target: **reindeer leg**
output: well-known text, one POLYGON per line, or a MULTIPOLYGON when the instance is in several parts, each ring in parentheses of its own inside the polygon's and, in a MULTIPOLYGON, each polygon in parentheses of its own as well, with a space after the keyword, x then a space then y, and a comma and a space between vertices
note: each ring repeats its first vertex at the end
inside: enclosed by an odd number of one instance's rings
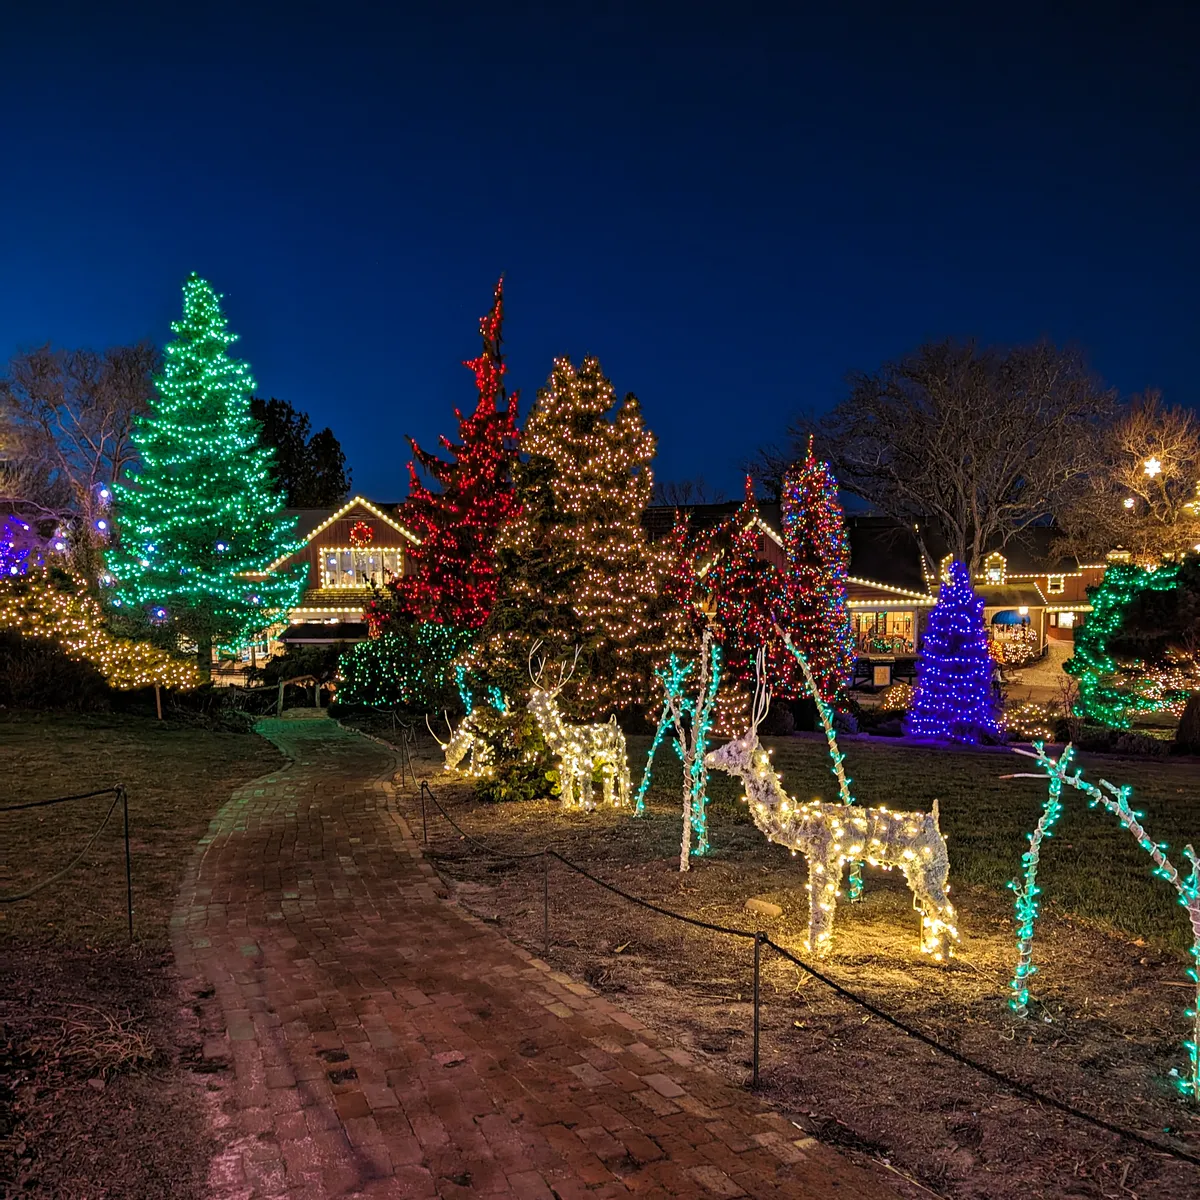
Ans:
POLYGON ((614 804, 614 797, 615 793, 614 784, 614 780, 615 772, 611 764, 605 763, 602 770, 603 804, 611 808, 614 804))
POLYGON ((936 962, 945 963, 953 955, 953 942, 958 938, 955 923, 955 910, 945 894, 945 879, 928 878, 920 863, 905 867, 905 875, 914 899, 913 907, 922 915, 920 951, 932 956, 936 962))
POLYGON ((808 853, 809 870, 810 916, 809 949, 817 956, 825 956, 832 943, 835 911, 843 870, 843 863, 837 855, 830 852, 828 847, 822 847, 824 854, 813 852, 808 853))

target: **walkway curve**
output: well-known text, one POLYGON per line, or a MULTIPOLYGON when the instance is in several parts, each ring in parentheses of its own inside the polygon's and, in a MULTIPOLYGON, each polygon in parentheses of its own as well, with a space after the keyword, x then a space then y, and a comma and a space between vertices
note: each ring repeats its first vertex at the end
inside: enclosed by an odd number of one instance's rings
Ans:
POLYGON ((175 951, 186 991, 206 1012, 210 1029, 204 1048, 218 1149, 209 1175, 212 1200, 323 1200, 327 1197, 511 1197, 532 1200, 622 1197, 732 1196, 887 1200, 879 1180, 808 1137, 752 1096, 730 1085, 586 986, 548 967, 442 896, 441 885, 391 801, 395 763, 388 750, 329 721, 269 720, 258 727, 292 762, 236 791, 214 819, 188 867, 173 924, 175 951))

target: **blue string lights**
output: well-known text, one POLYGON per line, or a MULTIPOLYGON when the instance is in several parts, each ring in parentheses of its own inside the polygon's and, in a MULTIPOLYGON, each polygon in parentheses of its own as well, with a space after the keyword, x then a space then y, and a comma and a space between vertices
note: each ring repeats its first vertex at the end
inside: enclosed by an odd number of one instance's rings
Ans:
POLYGON ((918 661, 917 681, 905 728, 910 735, 975 744, 985 736, 998 737, 997 704, 993 694, 993 664, 983 617, 983 600, 974 593, 966 566, 956 561, 950 564, 929 620, 918 661))

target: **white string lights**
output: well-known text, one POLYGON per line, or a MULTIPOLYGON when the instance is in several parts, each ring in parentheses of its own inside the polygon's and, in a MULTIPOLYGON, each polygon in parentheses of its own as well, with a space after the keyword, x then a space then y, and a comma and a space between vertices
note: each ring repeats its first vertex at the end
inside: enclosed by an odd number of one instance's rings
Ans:
POLYGON ((869 865, 901 869, 922 915, 921 950, 938 962, 948 961, 958 937, 954 909, 948 898, 949 865, 945 842, 939 830, 936 800, 932 813, 904 812, 814 801, 802 803, 788 795, 758 740, 757 729, 768 709, 771 695, 766 685, 762 650, 756 659, 757 681, 752 719, 746 733, 707 755, 707 764, 740 778, 754 822, 769 840, 805 854, 809 869, 810 922, 807 949, 819 955, 827 953, 832 943, 835 910, 845 863, 865 860, 869 865))
POLYGON ((535 642, 529 654, 528 666, 532 684, 528 700, 528 710, 537 721, 551 754, 558 758, 561 800, 565 808, 594 809, 594 780, 599 776, 605 805, 626 807, 630 804, 631 784, 625 738, 614 717, 607 723, 569 725, 563 720, 558 708, 558 696, 574 672, 580 653, 577 648, 571 669, 560 663, 558 682, 551 688, 540 685, 546 662, 541 658, 536 673, 533 668, 533 657, 541 643, 535 642))

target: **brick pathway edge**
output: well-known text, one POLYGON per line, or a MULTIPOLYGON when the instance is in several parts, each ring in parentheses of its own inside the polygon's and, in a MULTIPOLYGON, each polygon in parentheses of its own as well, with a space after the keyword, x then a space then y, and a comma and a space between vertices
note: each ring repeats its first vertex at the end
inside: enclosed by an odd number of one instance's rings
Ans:
POLYGON ((331 723, 267 720, 258 729, 290 757, 289 764, 236 790, 214 819, 189 863, 173 919, 173 941, 188 1019, 197 1009, 205 1032, 205 1066, 197 1075, 218 1147, 208 1177, 211 1200, 315 1200, 326 1197, 514 1197, 532 1200, 624 1197, 778 1197, 888 1200, 895 1195, 879 1178, 800 1132, 768 1105, 724 1079, 581 982, 553 969, 453 902, 395 803, 392 748, 331 723))

